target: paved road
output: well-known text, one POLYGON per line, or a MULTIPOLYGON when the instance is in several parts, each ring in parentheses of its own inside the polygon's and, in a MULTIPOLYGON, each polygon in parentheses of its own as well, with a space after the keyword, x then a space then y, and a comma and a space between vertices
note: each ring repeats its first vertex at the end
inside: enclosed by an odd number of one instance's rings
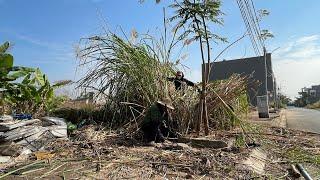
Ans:
POLYGON ((287 123, 288 128, 307 131, 311 132, 320 133, 320 111, 316 110, 315 110, 300 108, 289 107, 286 111, 287 123))

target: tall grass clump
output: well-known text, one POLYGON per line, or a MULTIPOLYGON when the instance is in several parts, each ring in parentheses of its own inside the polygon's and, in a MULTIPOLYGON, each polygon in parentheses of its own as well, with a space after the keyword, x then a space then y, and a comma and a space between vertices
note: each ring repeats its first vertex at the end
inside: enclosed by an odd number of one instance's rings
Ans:
POLYGON ((307 105, 306 107, 312 109, 320 109, 320 101, 316 102, 312 104, 307 105))
POLYGON ((112 33, 109 33, 104 36, 96 36, 85 39, 85 46, 79 51, 78 56, 81 62, 80 66, 85 66, 90 67, 86 75, 78 82, 80 87, 93 89, 105 96, 106 100, 105 108, 109 110, 113 113, 112 119, 117 122, 113 122, 118 125, 127 122, 129 118, 139 119, 143 114, 142 113, 145 109, 158 100, 168 97, 169 89, 166 78, 172 74, 174 69, 172 64, 165 60, 161 59, 154 49, 147 45, 144 40, 139 43, 134 43, 127 41, 112 33))
MULTIPOLYGON (((195 131, 199 114, 199 97, 201 94, 195 88, 187 87, 180 91, 176 91, 172 83, 167 81, 167 77, 173 76, 180 58, 173 58, 173 48, 183 39, 175 38, 174 34, 170 42, 163 35, 158 42, 148 34, 135 43, 110 32, 100 36, 95 36, 88 38, 82 40, 79 47, 78 56, 80 60, 80 65, 88 70, 85 76, 78 81, 78 86, 82 88, 94 90, 104 97, 105 103, 103 110, 105 116, 99 119, 112 127, 122 127, 131 132, 139 129, 139 125, 148 107, 158 100, 169 98, 173 103, 175 109, 172 113, 173 122, 169 122, 170 127, 175 131, 181 134, 187 134, 195 131)), ((239 118, 235 118, 235 114, 244 113, 247 108, 246 89, 246 78, 234 74, 230 79, 226 80, 213 82, 208 84, 207 96, 210 129, 230 129, 237 126, 239 122, 239 118), (232 110, 230 113, 230 106, 232 110)))

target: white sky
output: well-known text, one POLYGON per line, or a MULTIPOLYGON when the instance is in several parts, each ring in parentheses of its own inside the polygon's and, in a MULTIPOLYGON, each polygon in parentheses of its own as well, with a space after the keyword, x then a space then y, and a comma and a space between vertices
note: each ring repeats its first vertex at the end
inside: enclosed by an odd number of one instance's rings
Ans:
POLYGON ((292 98, 297 97, 300 90, 304 87, 309 87, 312 85, 316 85, 320 84, 320 35, 311 35, 307 36, 295 38, 291 38, 287 44, 273 54, 273 67, 277 78, 278 84, 281 88, 281 91, 292 98))

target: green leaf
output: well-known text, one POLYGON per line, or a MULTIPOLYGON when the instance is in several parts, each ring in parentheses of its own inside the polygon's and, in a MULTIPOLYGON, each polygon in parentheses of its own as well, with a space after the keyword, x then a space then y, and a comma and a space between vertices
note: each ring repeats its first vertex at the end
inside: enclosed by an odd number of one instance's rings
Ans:
POLYGON ((0 68, 11 68, 13 65, 13 56, 9 54, 0 54, 0 68))
POLYGON ((52 85, 52 88, 56 89, 70 84, 73 83, 72 80, 63 80, 59 81, 52 85))
POLYGON ((31 73, 30 73, 26 76, 25 77, 21 83, 24 84, 29 84, 30 82, 31 73))
POLYGON ((31 73, 23 71, 18 71, 16 72, 10 73, 7 77, 16 79, 27 76, 27 75, 31 73))
POLYGON ((33 95, 31 89, 27 86, 21 86, 22 93, 24 97, 26 100, 31 99, 32 99, 33 95))
POLYGON ((8 41, 4 43, 5 44, 0 45, 0 53, 5 53, 9 47, 10 45, 10 44, 8 41))
POLYGON ((34 68, 19 66, 13 66, 11 70, 12 71, 22 71, 31 72, 29 73, 34 72, 37 70, 34 68))
POLYGON ((53 98, 54 94, 53 88, 50 88, 47 94, 46 98, 49 99, 53 98))
POLYGON ((5 76, 9 73, 9 69, 12 68, 13 64, 13 56, 9 54, 0 54, 0 79, 1 77, 1 76, 5 76))
POLYGON ((77 126, 74 124, 70 122, 67 122, 67 129, 70 133, 71 132, 77 129, 77 126))
POLYGON ((38 67, 35 71, 34 76, 34 83, 36 83, 40 85, 40 86, 44 86, 45 84, 45 77, 39 68, 38 67))

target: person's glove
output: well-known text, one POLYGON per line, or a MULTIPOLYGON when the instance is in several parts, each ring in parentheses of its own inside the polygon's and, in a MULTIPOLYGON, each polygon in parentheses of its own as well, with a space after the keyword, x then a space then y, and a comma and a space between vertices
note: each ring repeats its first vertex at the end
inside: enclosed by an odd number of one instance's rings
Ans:
POLYGON ((167 124, 166 126, 166 121, 164 120, 161 122, 163 127, 166 128, 168 128, 167 124))

